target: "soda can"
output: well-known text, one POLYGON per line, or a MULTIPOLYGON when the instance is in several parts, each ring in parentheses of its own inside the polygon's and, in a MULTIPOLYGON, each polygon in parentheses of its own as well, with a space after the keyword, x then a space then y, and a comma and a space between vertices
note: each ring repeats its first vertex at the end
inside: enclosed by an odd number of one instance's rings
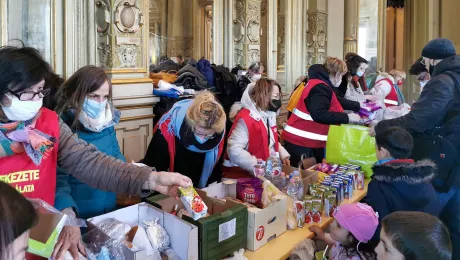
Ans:
POLYGON ((357 190, 363 190, 364 188, 364 176, 363 172, 359 171, 357 171, 355 175, 356 175, 357 181, 357 190))

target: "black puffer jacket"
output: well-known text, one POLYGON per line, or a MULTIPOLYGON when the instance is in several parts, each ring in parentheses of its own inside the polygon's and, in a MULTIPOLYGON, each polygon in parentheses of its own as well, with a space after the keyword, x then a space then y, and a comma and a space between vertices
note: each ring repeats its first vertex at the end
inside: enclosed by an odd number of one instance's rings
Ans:
MULTIPOLYGON (((417 147, 422 142, 417 139, 419 135, 426 136, 441 136, 452 144, 456 151, 460 153, 460 86, 456 85, 452 77, 448 75, 450 71, 459 83, 460 81, 460 56, 458 55, 443 60, 436 66, 431 79, 424 88, 418 101, 412 105, 410 113, 402 117, 389 120, 381 121, 375 128, 377 133, 388 127, 397 126, 405 129, 414 136, 414 153, 428 149, 423 147, 417 147)), ((436 155, 431 155, 430 158, 436 161, 439 171, 437 179, 448 182, 449 186, 460 186, 460 165, 459 158, 452 158, 450 162, 457 161, 457 165, 452 166, 454 170, 452 173, 443 165, 441 159, 441 164, 436 160, 436 155)), ((446 154, 445 157, 454 156, 459 156, 452 154, 446 154)), ((439 160, 439 152, 437 158, 439 160)), ((413 155, 416 160, 417 158, 413 155)))
MULTIPOLYGON (((334 124, 347 124, 349 121, 348 115, 345 113, 333 112, 329 111, 333 92, 332 84, 329 79, 329 73, 323 65, 315 64, 310 67, 308 71, 309 79, 318 79, 327 83, 329 85, 319 84, 312 88, 308 96, 304 101, 309 112, 314 121, 323 124, 333 125, 334 124)), ((347 100, 341 97, 337 96, 339 102, 345 110, 359 111, 360 105, 358 102, 347 100)))
POLYGON ((252 81, 246 76, 241 76, 237 82, 238 92, 238 100, 241 100, 242 96, 245 91, 247 87, 252 81))

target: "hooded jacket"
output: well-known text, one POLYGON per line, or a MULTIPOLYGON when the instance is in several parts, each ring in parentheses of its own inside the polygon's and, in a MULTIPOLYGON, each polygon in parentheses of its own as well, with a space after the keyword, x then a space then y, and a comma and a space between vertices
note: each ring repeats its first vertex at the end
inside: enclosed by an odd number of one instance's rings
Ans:
MULTIPOLYGON (((247 150, 249 141, 249 132, 244 120, 239 120, 233 123, 237 125, 235 126, 232 133, 228 138, 228 143, 227 150, 228 156, 232 164, 236 165, 247 171, 252 172, 253 168, 257 163, 257 158, 249 153, 247 150)), ((248 92, 253 89, 256 83, 249 84, 244 93, 240 103, 236 103, 232 107, 230 114, 230 119, 233 120, 238 112, 243 108, 248 109, 252 117, 256 120, 261 120, 264 124, 266 129, 266 126, 267 119, 271 127, 276 126, 276 113, 271 111, 261 111, 257 109, 248 92)), ((281 144, 279 144, 279 148, 280 158, 283 159, 289 157, 289 154, 281 144)), ((269 151, 270 153, 275 152, 275 141, 274 136, 270 135, 269 151)))
MULTIPOLYGON (((348 115, 345 113, 338 113, 329 111, 331 104, 332 92, 331 88, 323 84, 317 84, 311 91, 308 97, 304 101, 309 112, 314 121, 323 124, 328 124, 332 125, 345 124, 349 123, 348 115)), ((329 73, 323 65, 316 64, 311 66, 308 71, 309 79, 316 79, 324 81, 332 87, 333 85, 329 79, 329 73)), ((360 104, 357 102, 348 100, 339 96, 337 98, 344 110, 350 110, 358 112, 360 108, 360 104)))
MULTIPOLYGON (((431 79, 424 88, 419 99, 411 107, 411 111, 405 116, 389 120, 382 121, 376 125, 375 130, 377 133, 388 127, 397 126, 402 128, 414 135, 426 134, 427 135, 439 135, 446 139, 460 152, 460 90, 451 77, 447 73, 452 72, 455 76, 456 80, 460 83, 460 56, 456 55, 445 59, 436 65, 431 79)), ((450 170, 440 170, 444 166, 438 164, 439 174, 436 178, 442 181, 447 180, 448 185, 460 186, 460 173, 454 173, 449 177, 450 170)), ((418 150, 423 150, 423 148, 418 149, 414 148, 414 153, 418 150)))
MULTIPOLYGON (((368 187, 368 192, 365 201, 369 205, 379 214, 380 221, 389 214, 398 211, 417 211, 427 213, 435 216, 439 216, 441 209, 437 194, 430 181, 435 177, 436 171, 435 164, 429 160, 425 160, 415 163, 411 160, 393 160, 381 165, 375 165, 373 168, 373 175, 368 187)), ((380 231, 380 225, 374 236, 375 241, 379 239, 380 231)))
POLYGON ((240 77, 237 82, 238 92, 239 101, 241 99, 248 85, 252 83, 253 82, 248 76, 244 75, 240 77))

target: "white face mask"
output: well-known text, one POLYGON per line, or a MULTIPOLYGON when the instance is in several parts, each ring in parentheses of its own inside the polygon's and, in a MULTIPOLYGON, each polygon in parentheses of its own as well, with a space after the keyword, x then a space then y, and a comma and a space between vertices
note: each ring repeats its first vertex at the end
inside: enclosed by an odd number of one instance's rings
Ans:
POLYGON ((251 78, 256 81, 260 79, 261 79, 262 75, 260 74, 254 74, 251 78))
POLYGON ((423 89, 428 82, 428 80, 424 80, 426 81, 421 81, 420 84, 420 94, 423 90, 423 89))
POLYGON ((7 94, 6 97, 11 100, 11 105, 8 107, 2 106, 3 111, 9 120, 14 121, 26 121, 33 118, 38 112, 42 106, 44 100, 41 98, 37 101, 22 101, 18 99, 18 98, 14 96, 12 97, 7 94))

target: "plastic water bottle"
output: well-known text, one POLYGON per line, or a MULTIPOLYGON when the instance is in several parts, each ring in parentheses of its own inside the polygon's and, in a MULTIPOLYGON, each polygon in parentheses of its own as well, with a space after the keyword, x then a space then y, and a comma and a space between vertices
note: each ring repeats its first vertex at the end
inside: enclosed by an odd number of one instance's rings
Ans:
POLYGON ((257 162, 257 164, 255 165, 253 170, 255 178, 256 177, 261 176, 265 176, 265 173, 266 169, 264 161, 262 159, 258 159, 257 162))
POLYGON ((271 156, 267 159, 266 166, 266 172, 265 177, 269 180, 274 184, 276 183, 278 178, 281 176, 282 168, 282 163, 280 159, 276 154, 277 153, 271 153, 271 156))
POLYGON ((295 178, 291 178, 287 188, 287 195, 289 196, 296 201, 297 200, 299 200, 298 194, 299 192, 299 187, 295 178))
POLYGON ((298 187, 298 197, 301 198, 303 197, 304 193, 304 188, 303 183, 300 172, 299 171, 295 171, 291 173, 291 178, 295 179, 295 182, 298 187))

